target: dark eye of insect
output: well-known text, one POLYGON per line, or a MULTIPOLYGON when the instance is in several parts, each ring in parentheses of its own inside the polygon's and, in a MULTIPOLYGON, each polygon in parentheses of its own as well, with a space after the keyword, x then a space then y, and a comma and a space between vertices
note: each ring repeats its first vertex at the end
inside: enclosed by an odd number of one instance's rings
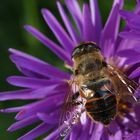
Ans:
POLYGON ((75 57, 77 57, 83 54, 92 52, 93 51, 99 51, 100 49, 97 45, 91 42, 87 43, 85 43, 81 44, 74 49, 72 54, 72 58, 75 57))
POLYGON ((107 67, 107 64, 104 60, 102 63, 103 67, 107 67))
POLYGON ((72 54, 72 58, 75 56, 79 55, 81 51, 82 50, 78 47, 76 48, 75 48, 72 54))
POLYGON ((78 70, 75 70, 74 73, 76 75, 78 75, 78 70))

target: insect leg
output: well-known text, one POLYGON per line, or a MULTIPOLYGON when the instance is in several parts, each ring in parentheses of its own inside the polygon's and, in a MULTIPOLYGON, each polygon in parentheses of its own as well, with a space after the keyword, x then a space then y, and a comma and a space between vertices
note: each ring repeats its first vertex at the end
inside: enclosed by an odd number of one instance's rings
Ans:
POLYGON ((77 106, 83 104, 83 100, 78 100, 79 96, 80 98, 80 93, 79 92, 75 92, 77 93, 73 94, 72 99, 72 105, 77 106))
POLYGON ((74 94, 73 93, 72 100, 76 100, 79 96, 80 95, 78 91, 74 94))
POLYGON ((81 114, 86 110, 84 109, 76 109, 75 112, 73 112, 70 119, 66 121, 64 121, 64 123, 66 126, 60 133, 61 138, 65 138, 71 131, 73 126, 79 122, 80 120, 81 114))
POLYGON ((72 95, 70 103, 71 101, 72 105, 75 109, 72 111, 68 111, 67 114, 66 122, 65 120, 64 123, 65 127, 60 131, 60 137, 62 138, 66 138, 64 137, 68 136, 71 131, 72 127, 80 121, 81 114, 85 111, 85 108, 82 108, 86 105, 85 104, 83 97, 82 99, 79 92, 76 92, 76 93, 72 95))

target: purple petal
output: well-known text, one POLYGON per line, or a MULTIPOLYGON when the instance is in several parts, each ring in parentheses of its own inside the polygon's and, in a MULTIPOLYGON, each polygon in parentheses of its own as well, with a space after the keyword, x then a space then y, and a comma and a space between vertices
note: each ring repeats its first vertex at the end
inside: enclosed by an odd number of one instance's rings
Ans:
POLYGON ((79 5, 77 1, 75 0, 65 0, 66 5, 75 22, 79 31, 82 37, 82 22, 83 18, 81 10, 79 5))
POLYGON ((135 7, 134 12, 139 15, 140 15, 140 3, 138 1, 140 0, 135 0, 137 1, 137 5, 135 7))
POLYGON ((29 89, 21 90, 14 91, 0 92, 0 101, 13 100, 26 100, 37 99, 41 99, 45 98, 45 97, 50 95, 52 96, 56 94, 63 94, 65 92, 66 88, 64 86, 64 90, 58 90, 57 85, 52 85, 50 86, 34 90, 29 89))
POLYGON ((133 49, 134 50, 130 49, 124 49, 126 50, 119 51, 117 54, 118 56, 130 58, 131 57, 139 56, 140 54, 140 53, 137 52, 133 49))
POLYGON ((78 136, 80 140, 85 140, 89 139, 89 132, 90 126, 89 128, 90 124, 90 122, 89 119, 86 125, 82 125, 82 127, 81 134, 78 136))
POLYGON ((59 23, 49 10, 45 9, 43 9, 42 12, 44 18, 46 22, 52 31, 53 32, 60 43, 64 48, 64 49, 70 53, 71 55, 72 50, 74 47, 74 46, 73 42, 67 34, 59 23))
POLYGON ((74 126, 71 133, 70 134, 70 140, 77 140, 78 139, 82 129, 82 127, 79 123, 79 125, 74 126), (75 132, 76 132, 76 133, 75 134, 75 132))
POLYGON ((16 119, 19 120, 21 120, 35 114, 39 112, 51 112, 57 109, 57 111, 60 107, 60 106, 62 103, 64 96, 62 95, 54 95, 56 96, 48 97, 49 98, 33 103, 28 105, 27 104, 25 108, 16 115, 16 119))
POLYGON ((54 131, 53 132, 43 139, 44 140, 55 140, 59 139, 60 135, 60 131, 59 133, 58 129, 54 131))
POLYGON ((127 135, 126 136, 124 140, 139 140, 140 138, 140 129, 136 130, 134 132, 127 135))
POLYGON ((30 116, 32 117, 28 117, 27 119, 24 119, 13 124, 8 128, 8 131, 12 132, 27 126, 32 124, 40 120, 36 117, 38 116, 30 116))
POLYGON ((65 140, 70 140, 70 138, 69 134, 65 136, 64 139, 65 140))
POLYGON ((5 113, 10 113, 22 111, 21 110, 25 107, 23 106, 19 107, 15 107, 3 109, 0 109, 0 112, 5 113))
POLYGON ((29 97, 30 94, 28 94, 32 92, 32 90, 30 89, 26 89, 24 90, 10 91, 4 92, 0 92, 0 101, 4 101, 8 100, 19 99, 19 98, 24 100, 25 99, 30 99, 30 95, 29 97))
MULTIPOLYGON (((129 76, 129 78, 135 78, 139 76, 140 76, 140 67, 137 68, 137 69, 132 72, 129 76)), ((139 61, 140 61, 140 60, 139 59, 139 61)))
POLYGON ((96 138, 96 140, 100 140, 101 137, 103 132, 103 125, 101 124, 96 124, 91 137, 90 139, 93 140, 96 138))
POLYGON ((52 41, 39 31, 33 27, 28 25, 24 26, 27 31, 29 32, 36 38, 46 46, 50 49, 61 59, 65 62, 65 61, 70 65, 72 65, 71 59, 71 55, 69 52, 69 54, 64 51, 64 49, 63 49, 58 45, 52 41))
MULTIPOLYGON (((124 31, 119 34, 119 36, 124 39, 121 39, 121 42, 118 47, 118 50, 121 50, 126 49, 126 45, 128 49, 129 48, 134 48, 136 44, 140 43, 139 42, 139 38, 140 34, 139 36, 138 32, 135 31, 130 29, 130 27, 128 27, 128 24, 127 27, 128 29, 126 30, 122 30, 124 31)), ((126 20, 127 20, 127 21, 127 25, 129 21, 130 22, 133 18, 137 18, 137 15, 139 18, 139 15, 136 14, 139 14, 140 10, 139 5, 135 10, 134 12, 130 12, 122 10, 123 11, 120 11, 121 16, 126 20)))
POLYGON ((140 56, 135 56, 137 57, 128 57, 130 58, 126 60, 125 63, 125 64, 132 65, 140 62, 140 56))
POLYGON ((111 53, 115 52, 113 50, 115 49, 114 46, 115 48, 114 44, 116 40, 118 35, 120 22, 120 18, 119 11, 123 5, 123 0, 114 0, 114 3, 108 19, 103 30, 101 40, 101 46, 103 49, 103 53, 106 57, 110 57, 109 56, 114 54, 111 53))
MULTIPOLYGON (((53 140, 62 139, 60 135, 60 133, 64 131, 67 127, 67 126, 64 122, 62 125, 50 134, 42 140, 53 140)), ((68 136, 67 134, 66 138, 68 136)), ((65 137, 64 139, 66 140, 65 137)))
POLYGON ((109 140, 109 134, 106 129, 105 127, 104 129, 100 140, 109 140))
POLYGON ((132 29, 137 31, 140 32, 140 15, 139 17, 133 18, 128 24, 128 26, 132 29))
POLYGON ((136 15, 135 13, 128 11, 124 10, 120 10, 120 12, 119 12, 122 18, 126 20, 127 21, 129 21, 135 17, 139 15, 136 15))
POLYGON ((92 21, 94 28, 95 33, 96 31, 96 39, 97 43, 99 43, 99 39, 101 34, 102 26, 101 18, 100 13, 98 6, 98 1, 96 0, 90 0, 90 4, 91 14, 92 21))
POLYGON ((140 110, 140 104, 136 104, 134 108, 135 113, 137 122, 139 122, 140 124, 140 113, 139 108, 140 110))
POLYGON ((120 15, 127 21, 129 27, 136 30, 137 28, 139 31, 139 27, 138 27, 140 23, 139 21, 140 19, 140 15, 137 13, 139 12, 137 8, 136 8, 134 12, 127 11, 123 10, 120 11, 120 15))
POLYGON ((120 129, 116 121, 114 120, 109 124, 109 128, 108 128, 110 133, 114 134, 120 129))
POLYGON ((8 77, 7 81, 11 84, 15 86, 30 88, 36 89, 39 88, 53 85, 57 85, 61 83, 62 85, 62 83, 65 84, 64 81, 58 80, 48 80, 36 78, 31 77, 17 76, 10 76, 12 77, 8 77))
POLYGON ((121 32, 120 35, 123 39, 121 41, 118 47, 118 50, 117 51, 125 50, 127 45, 127 49, 134 49, 135 51, 135 47, 140 45, 137 44, 139 44, 139 40, 138 38, 137 40, 138 36, 139 35, 133 36, 133 32, 132 34, 128 32, 121 32), (127 34, 128 33, 130 34, 127 34))
POLYGON ((59 120, 59 118, 58 114, 54 113, 56 114, 50 115, 52 114, 41 113, 37 113, 37 115, 39 118, 41 120, 48 124, 58 124, 59 120))
POLYGON ((135 13, 124 11, 122 11, 120 12, 125 20, 127 20, 128 25, 131 30, 140 31, 140 26, 139 28, 140 24, 140 20, 139 22, 140 18, 140 16, 135 13))
POLYGON ((40 74, 27 69, 19 66, 15 64, 18 70, 24 75, 28 77, 34 77, 43 79, 47 77, 43 77, 45 76, 40 74))
POLYGON ((120 32, 119 35, 121 37, 125 39, 134 40, 140 41, 140 33, 133 31, 128 31, 130 32, 125 31, 124 32, 120 32))
POLYGON ((28 77, 32 77, 44 79, 44 76, 37 73, 31 71, 25 68, 20 67, 16 66, 19 71, 24 75, 28 77))
POLYGON ((138 5, 139 3, 140 5, 140 0, 136 0, 138 5))
POLYGON ((16 65, 29 70, 37 73, 42 75, 46 77, 53 77, 62 79, 62 78, 66 79, 65 78, 67 79, 69 76, 69 74, 68 74, 64 72, 63 72, 55 67, 49 64, 34 57, 26 54, 22 52, 18 51, 14 49, 13 49, 8 50, 12 53, 13 53, 10 58, 11 58, 11 59, 16 65))
POLYGON ((46 133, 54 127, 54 126, 43 123, 41 124, 35 128, 33 129, 29 132, 23 136, 17 139, 20 140, 32 140, 40 136, 45 133, 46 133))
POLYGON ((96 35, 95 37, 96 34, 94 30, 93 24, 92 23, 91 14, 89 9, 88 4, 84 4, 83 9, 83 41, 87 42, 85 41, 91 41, 95 42, 96 40, 96 35))
POLYGON ((137 52, 140 53, 140 45, 139 47, 140 43, 139 43, 135 45, 133 49, 137 52))
POLYGON ((60 14, 67 29, 70 35, 74 42, 75 46, 78 46, 76 45, 80 43, 80 39, 75 31, 75 30, 72 25, 70 21, 65 13, 65 11, 62 6, 60 2, 58 0, 57 3, 58 9, 60 13, 60 14))
POLYGON ((92 119, 89 126, 90 126, 89 133, 90 137, 91 136, 94 129, 95 123, 93 123, 92 119))
POLYGON ((110 136, 109 139, 110 140, 121 140, 122 138, 122 133, 123 132, 120 131, 116 132, 114 136, 110 136))

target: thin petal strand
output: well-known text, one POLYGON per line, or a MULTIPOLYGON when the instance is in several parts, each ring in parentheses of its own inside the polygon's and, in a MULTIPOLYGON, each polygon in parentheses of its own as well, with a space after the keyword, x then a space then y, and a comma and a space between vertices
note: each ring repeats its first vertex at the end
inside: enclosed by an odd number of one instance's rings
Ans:
POLYGON ((32 117, 28 117, 27 119, 24 119, 13 124, 8 128, 8 131, 12 132, 27 126, 32 124, 40 120, 36 117, 38 116, 30 116, 32 117))
POLYGON ((108 58, 109 57, 114 54, 111 53, 115 52, 112 50, 116 49, 113 47, 115 47, 114 45, 117 38, 118 30, 119 32, 120 18, 119 11, 121 8, 123 4, 123 0, 114 0, 114 3, 108 19, 102 32, 101 43, 101 48, 102 46, 104 56, 108 58))
POLYGON ((59 118, 58 114, 55 113, 53 116, 49 114, 43 113, 38 113, 37 115, 39 118, 41 120, 48 124, 58 124, 59 120, 59 118))
POLYGON ((92 23, 91 14, 89 9, 88 4, 84 4, 83 9, 83 41, 87 42, 85 41, 91 41, 96 42, 96 34, 94 30, 93 24, 92 23))
POLYGON ((62 104, 63 98, 64 100, 64 95, 57 95, 55 96, 49 97, 43 100, 27 105, 26 106, 26 107, 17 114, 16 117, 17 120, 21 120, 29 117, 30 116, 35 114, 39 112, 55 112, 53 111, 57 109, 58 110, 62 104), (60 101, 62 102, 57 102, 60 101))
POLYGON ((69 76, 69 74, 64 72, 63 72, 55 67, 45 62, 34 57, 30 55, 27 55, 27 54, 20 51, 18 51, 14 49, 9 49, 9 51, 13 54, 10 57, 13 62, 18 66, 29 70, 35 72, 44 76, 48 78, 49 77, 53 77, 63 79, 61 78, 66 78, 66 80, 69 76))
POLYGON ((90 140, 94 140, 96 137, 96 140, 100 140, 101 137, 103 132, 103 125, 101 124, 96 124, 95 126, 91 137, 90 140))
POLYGON ((58 45, 45 36, 45 35, 33 27, 28 25, 27 25, 25 26, 24 26, 27 31, 29 32, 41 42, 55 53, 58 57, 64 61, 66 61, 70 66, 72 64, 70 56, 70 53, 68 56, 68 52, 67 54, 64 49, 63 49, 58 45))
POLYGON ((96 0, 90 0, 90 4, 91 14, 92 21, 94 28, 94 29, 96 36, 96 40, 98 44, 99 42, 102 28, 102 25, 100 13, 98 6, 98 1, 96 0))
POLYGON ((17 139, 20 140, 32 140, 36 138, 45 133, 46 133, 54 127, 54 126, 46 124, 47 123, 43 123, 41 124, 35 128, 33 129, 29 132, 23 136, 17 139))
POLYGON ((22 87, 35 89, 48 86, 55 85, 60 85, 58 84, 63 83, 64 85, 64 81, 58 80, 52 80, 42 79, 30 77, 18 76, 10 76, 12 77, 8 77, 7 81, 11 84, 15 86, 17 86, 22 87))
POLYGON ((57 3, 58 9, 60 13, 60 14, 67 29, 70 35, 74 42, 75 46, 80 43, 80 39, 76 32, 75 31, 75 30, 72 25, 70 21, 65 13, 65 12, 60 2, 58 0, 57 3))
POLYGON ((27 89, 14 91, 0 92, 0 101, 13 100, 29 100, 38 99, 42 99, 46 97, 47 96, 52 96, 59 93, 59 94, 63 94, 65 91, 66 90, 65 86, 63 90, 59 90, 59 92, 57 88, 58 86, 56 85, 52 85, 47 87, 36 89, 37 90, 27 89))
POLYGON ((83 18, 81 10, 79 5, 77 1, 75 0, 65 0, 66 5, 75 22, 79 31, 80 35, 82 36, 83 29, 82 28, 82 22, 83 18))
POLYGON ((45 20, 48 25, 53 32, 60 43, 64 48, 65 50, 71 53, 73 48, 74 48, 74 45, 72 41, 68 35, 64 30, 57 20, 56 19, 49 10, 45 9, 42 9, 42 13, 45 20))

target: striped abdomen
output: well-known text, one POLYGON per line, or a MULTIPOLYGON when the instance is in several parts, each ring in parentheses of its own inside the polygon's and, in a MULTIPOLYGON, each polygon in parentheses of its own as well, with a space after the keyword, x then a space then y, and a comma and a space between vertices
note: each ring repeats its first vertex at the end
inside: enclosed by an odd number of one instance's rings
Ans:
MULTIPOLYGON (((116 114, 117 109, 117 105, 116 96, 108 91, 99 91, 99 92, 103 92, 104 96, 97 98, 94 97, 88 100, 85 106, 89 116, 95 120, 96 121, 103 123, 105 125, 107 125, 112 121, 116 114)), ((98 92, 96 93, 94 94, 98 94, 98 92)))

